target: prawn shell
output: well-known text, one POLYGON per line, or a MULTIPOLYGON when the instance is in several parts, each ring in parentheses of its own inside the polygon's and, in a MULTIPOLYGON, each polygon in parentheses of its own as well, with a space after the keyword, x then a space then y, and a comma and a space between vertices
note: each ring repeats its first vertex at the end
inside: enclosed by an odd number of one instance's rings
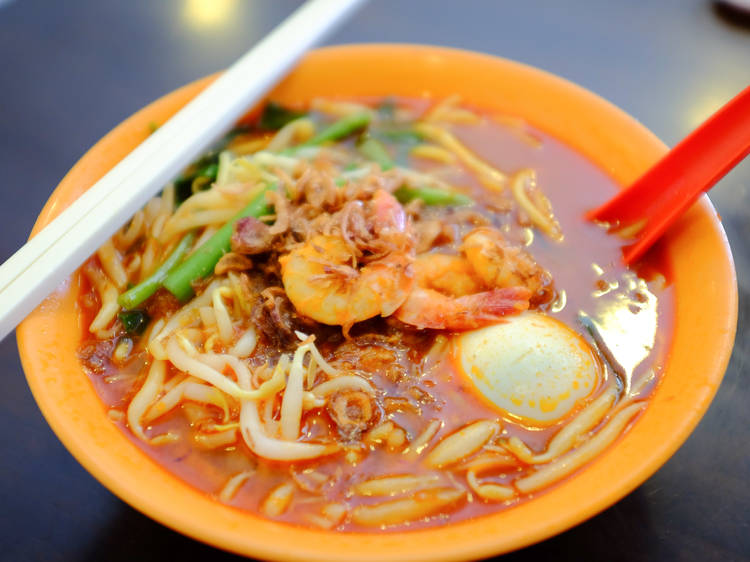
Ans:
POLYGON ((337 236, 319 235, 280 259, 283 284, 288 297, 299 313, 321 323, 346 327, 379 315, 388 316, 401 306, 409 295, 414 285, 412 266, 414 258, 408 253, 393 252, 379 260, 357 268, 352 266, 354 259, 344 240, 337 236))

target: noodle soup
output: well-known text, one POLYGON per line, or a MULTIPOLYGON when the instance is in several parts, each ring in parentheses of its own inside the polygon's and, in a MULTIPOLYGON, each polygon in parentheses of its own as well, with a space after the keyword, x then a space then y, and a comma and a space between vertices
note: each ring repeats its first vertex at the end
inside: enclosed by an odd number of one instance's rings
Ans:
POLYGON ((266 107, 262 114, 244 122, 214 151, 198 161, 131 220, 82 267, 80 300, 84 329, 79 355, 113 421, 159 464, 218 501, 287 523, 339 530, 401 529, 445 524, 509 508, 569 477, 609 446, 637 419, 658 379, 669 342, 672 299, 658 253, 633 272, 619 265, 621 240, 582 220, 583 212, 616 188, 606 175, 558 141, 507 117, 483 113, 449 98, 434 104, 411 100, 316 101, 308 108, 266 107))

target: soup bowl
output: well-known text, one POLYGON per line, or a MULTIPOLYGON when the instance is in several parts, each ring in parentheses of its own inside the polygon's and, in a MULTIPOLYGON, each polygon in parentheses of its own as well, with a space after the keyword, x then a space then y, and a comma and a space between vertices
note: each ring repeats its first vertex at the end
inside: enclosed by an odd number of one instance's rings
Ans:
MULTIPOLYGON (((70 277, 18 327, 17 336, 22 361, 30 387, 46 419, 66 447, 90 473, 120 498, 155 520, 196 539, 230 551, 261 558, 320 560, 452 560, 496 555, 536 542, 573 526, 613 504, 648 478, 678 449, 701 418, 720 384, 733 344, 737 313, 737 286, 731 254, 717 214, 704 195, 661 240, 675 296, 672 342, 661 380, 644 413, 627 433, 580 471, 534 499, 495 514, 427 529, 395 532, 339 533, 280 524, 220 503, 163 470, 113 424, 75 354, 82 331, 77 304, 78 276, 70 277)), ((399 45, 363 45, 326 48, 311 52, 268 97, 283 103, 303 102, 318 97, 398 96, 439 99, 457 93, 471 106, 519 117, 581 153, 623 187, 629 184, 666 152, 666 146, 634 119, 592 93, 548 73, 510 61, 475 53, 434 47, 399 45)), ((66 175, 45 206, 33 230, 37 232, 147 136, 150 123, 164 121, 211 82, 211 76, 170 93, 133 115, 97 143, 66 175)))

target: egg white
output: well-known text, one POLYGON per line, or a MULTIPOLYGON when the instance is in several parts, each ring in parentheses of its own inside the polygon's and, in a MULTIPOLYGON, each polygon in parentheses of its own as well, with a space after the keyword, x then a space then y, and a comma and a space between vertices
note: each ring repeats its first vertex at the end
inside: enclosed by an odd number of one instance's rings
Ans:
POLYGON ((556 319, 541 313, 527 312, 516 316, 509 316, 506 322, 459 334, 454 340, 454 361, 457 368, 487 400, 514 419, 531 426, 544 426, 552 424, 565 417, 582 403, 600 383, 603 375, 602 365, 596 353, 581 336, 556 319))

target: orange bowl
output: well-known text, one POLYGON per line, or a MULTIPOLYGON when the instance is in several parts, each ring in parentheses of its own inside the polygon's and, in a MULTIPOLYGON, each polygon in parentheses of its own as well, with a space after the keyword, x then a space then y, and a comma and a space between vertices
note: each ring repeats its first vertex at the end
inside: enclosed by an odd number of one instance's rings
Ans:
MULTIPOLYGON (((102 483, 126 502, 167 526, 221 548, 261 558, 320 560, 452 560, 496 555, 544 539, 585 520, 623 497, 657 470, 685 440, 707 408, 720 383, 733 345, 737 315, 737 286, 731 254, 720 221, 705 195, 666 235, 663 246, 672 269, 676 304, 672 346, 662 380, 645 413, 625 436, 577 474, 536 499, 497 514, 426 530, 376 534, 323 532, 281 524, 220 504, 174 477, 153 462, 112 423, 75 355, 81 330, 76 305, 77 277, 68 279, 18 327, 17 336, 22 361, 30 387, 46 419, 71 453, 102 483)), ((458 92, 467 103, 493 111, 519 116, 585 155, 622 186, 634 180, 667 151, 665 145, 632 118, 599 97, 557 77, 517 63, 475 53, 431 47, 398 45, 366 45, 326 48, 311 53, 269 96, 282 103, 301 102, 315 97, 398 96, 441 98, 458 92)), ((209 83, 209 77, 179 89, 137 112, 97 143, 66 175, 44 208, 33 230, 38 231, 147 136, 149 122, 163 122, 209 83)))

